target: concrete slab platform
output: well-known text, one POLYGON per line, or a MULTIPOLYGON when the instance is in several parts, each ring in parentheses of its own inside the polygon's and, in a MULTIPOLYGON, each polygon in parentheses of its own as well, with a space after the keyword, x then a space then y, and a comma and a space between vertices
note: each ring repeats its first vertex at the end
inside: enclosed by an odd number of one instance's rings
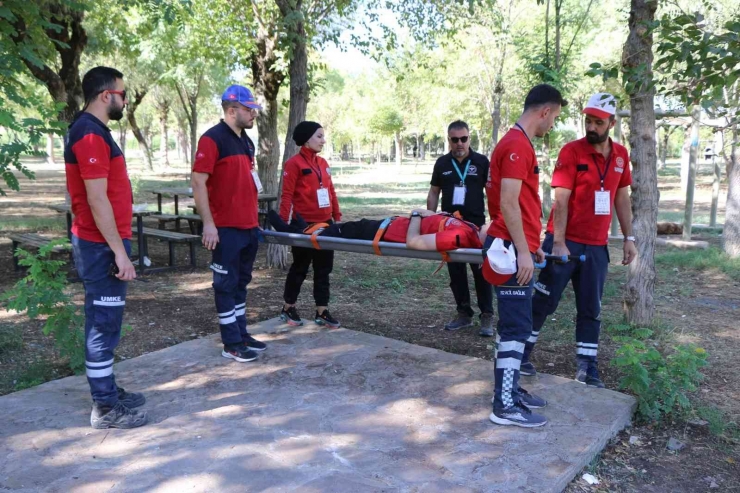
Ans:
POLYGON ((544 428, 530 429, 497 426, 488 421, 493 362, 456 355, 346 329, 326 331, 311 324, 289 330, 275 318, 250 328, 271 346, 256 362, 241 364, 221 357, 219 340, 213 337, 195 340, 116 364, 118 385, 146 393, 150 424, 135 430, 92 430, 89 426, 90 399, 85 377, 69 377, 0 398, 0 491, 29 492, 354 492, 559 492, 630 419, 635 399, 612 391, 588 388, 571 380, 547 375, 524 379, 526 388, 547 398, 550 403, 542 412, 551 420, 544 428))

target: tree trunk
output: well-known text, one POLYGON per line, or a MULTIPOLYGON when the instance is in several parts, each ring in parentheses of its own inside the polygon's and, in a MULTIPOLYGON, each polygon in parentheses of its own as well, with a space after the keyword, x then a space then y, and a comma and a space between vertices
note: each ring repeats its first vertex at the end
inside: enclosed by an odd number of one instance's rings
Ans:
POLYGON ((189 143, 190 141, 190 151, 189 155, 190 163, 194 163, 195 155, 197 148, 198 137, 197 133, 198 121, 198 117, 197 94, 190 97, 189 101, 191 113, 189 143))
MULTIPOLYGON (((79 71, 81 57, 88 40, 83 24, 84 10, 80 8, 76 9, 68 6, 66 2, 50 1, 49 6, 53 21, 60 29, 45 27, 46 34, 52 41, 52 45, 59 55, 60 63, 55 60, 52 66, 58 67, 58 71, 47 65, 41 67, 32 62, 28 57, 23 57, 23 61, 32 75, 45 84, 55 103, 64 103, 64 107, 58 112, 58 121, 71 122, 74 116, 80 109, 84 103, 84 99, 79 71)), ((27 28, 22 20, 18 19, 14 24, 15 34, 11 35, 12 41, 20 46, 26 42, 26 34, 27 28)))
POLYGON ((654 88, 652 80, 653 44, 652 33, 647 26, 654 24, 657 5, 655 0, 631 0, 629 23, 630 31, 623 50, 622 69, 629 84, 630 107, 631 111, 630 128, 631 161, 633 168, 632 202, 633 216, 633 231, 637 239, 638 256, 629 266, 627 283, 625 289, 624 307, 626 318, 631 324, 648 325, 652 322, 654 314, 654 292, 656 275, 654 253, 657 226, 658 200, 655 135, 654 88))
POLYGON ((552 170, 552 165, 550 157, 550 135, 548 132, 543 139, 543 148, 544 159, 541 167, 542 197, 542 209, 544 217, 549 217, 550 212, 552 209, 552 194, 551 190, 552 170))
POLYGON ((55 165, 54 148, 54 137, 53 133, 46 133, 46 151, 47 157, 46 162, 50 165, 55 165))
POLYGON ((691 125, 690 125, 684 129, 684 138, 682 147, 681 164, 680 172, 681 188, 682 194, 685 194, 687 189, 688 180, 690 164, 691 144, 691 125))
POLYGON ((690 136, 690 144, 689 167, 687 179, 685 210, 684 222, 682 236, 685 241, 691 240, 691 233, 693 218, 693 210, 695 186, 699 148, 699 132, 701 113, 701 106, 695 105, 692 109, 691 116, 692 120, 690 136))
POLYGON ((728 192, 727 196, 725 220, 723 234, 723 250, 730 256, 734 258, 740 257, 740 125, 735 124, 732 129, 732 142, 730 148, 728 168, 728 192))
POLYGON ((350 158, 349 151, 349 147, 347 143, 343 143, 341 147, 341 160, 344 161, 348 161, 350 158))
MULTIPOLYGON (((289 66, 290 90, 290 102, 288 123, 283 156, 283 163, 298 152, 298 147, 292 139, 292 133, 298 123, 305 120, 307 106, 309 98, 307 48, 306 43, 307 39, 304 24, 304 18, 301 10, 303 2, 302 0, 275 0, 285 21, 292 50, 289 66)), ((267 260, 269 267, 285 269, 287 265, 287 247, 283 246, 270 244, 268 248, 267 260)), ((278 204, 282 191, 282 174, 281 172, 278 189, 278 204)))
POLYGON ((675 129, 675 127, 669 127, 665 126, 667 127, 663 127, 664 132, 662 142, 662 146, 660 150, 660 159, 658 169, 660 170, 664 168, 666 164, 670 136, 672 132, 672 129, 675 129))
POLYGON ((425 135, 426 134, 422 133, 417 136, 418 142, 419 161, 425 161, 426 151, 425 135))
POLYGON ((396 165, 400 168, 402 161, 404 151, 403 148, 403 144, 400 132, 395 132, 395 143, 396 165))
POLYGON ((147 167, 151 171, 153 171, 153 165, 151 151, 149 144, 144 135, 139 127, 135 117, 135 113, 138 107, 142 102, 148 91, 136 89, 133 93, 131 99, 126 107, 126 114, 128 122, 135 137, 143 151, 144 157, 147 167))
POLYGON ((167 167, 170 165, 168 143, 169 139, 168 132, 168 118, 170 109, 170 105, 169 101, 165 100, 158 103, 157 107, 159 111, 160 133, 160 159, 163 165, 167 167))
POLYGON ((123 119, 118 122, 119 132, 119 140, 118 144, 125 158, 126 148, 127 126, 127 120, 123 119))

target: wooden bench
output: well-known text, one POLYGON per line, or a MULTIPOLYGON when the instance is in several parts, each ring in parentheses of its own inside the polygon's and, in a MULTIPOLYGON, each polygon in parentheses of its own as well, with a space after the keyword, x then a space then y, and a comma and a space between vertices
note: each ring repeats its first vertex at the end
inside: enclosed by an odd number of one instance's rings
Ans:
POLYGON ((173 231, 144 227, 142 231, 144 236, 144 255, 148 257, 148 249, 147 238, 155 238, 162 241, 167 241, 169 250, 169 266, 174 268, 175 260, 175 244, 182 243, 188 243, 190 251, 190 263, 192 267, 196 267, 196 259, 195 246, 201 239, 199 236, 190 234, 181 233, 173 231))
MULTIPOLYGON (((34 233, 17 233, 9 236, 12 242, 12 251, 14 268, 17 272, 20 268, 18 261, 18 259, 15 254, 19 246, 19 245, 28 246, 36 248, 41 248, 49 244, 50 242, 60 238, 47 238, 34 233)), ((71 253, 69 246, 61 245, 57 245, 51 250, 55 253, 71 253)))

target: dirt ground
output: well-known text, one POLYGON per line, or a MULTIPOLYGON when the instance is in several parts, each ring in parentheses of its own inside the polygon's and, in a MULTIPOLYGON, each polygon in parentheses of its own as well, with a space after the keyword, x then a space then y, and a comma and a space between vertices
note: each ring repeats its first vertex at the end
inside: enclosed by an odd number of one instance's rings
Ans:
MULTIPOLYGON (((460 354, 491 359, 492 340, 477 336, 478 327, 456 332, 443 331, 444 323, 454 315, 454 305, 445 270, 433 276, 434 262, 336 252, 331 311, 346 327, 460 354)), ((617 436, 588 470, 602 482, 592 487, 578 476, 568 488, 569 492, 592 491, 655 492, 740 491, 740 455, 737 438, 711 434, 707 422, 678 420, 659 426, 637 425, 617 436), (686 447, 676 453, 666 449, 669 438, 679 439, 686 447)), ((695 402, 722 410, 730 421, 737 423, 740 416, 740 364, 735 356, 740 348, 740 329, 737 322, 740 305, 740 282, 717 270, 698 271, 679 266, 661 269, 656 289, 657 315, 676 342, 692 342, 708 350, 710 365, 704 372, 707 377, 694 397, 695 402)), ((186 268, 154 274, 130 285, 125 320, 132 327, 122 340, 116 357, 125 359, 217 332, 207 251, 197 248, 197 270, 186 268)), ((8 231, 33 231, 60 237, 64 230, 64 217, 46 208, 47 204, 64 202, 64 173, 59 169, 38 169, 36 182, 23 181, 21 191, 0 199, 4 227, 0 237, 0 293, 11 287, 21 276, 13 271, 8 231)), ((0 325, 22 334, 22 347, 4 351, 0 343, 0 394, 69 373, 54 351, 52 340, 40 334, 41 321, 28 321, 24 316, 0 310, 0 325)), ((543 330, 533 363, 542 371, 570 378, 574 376, 573 295, 567 291, 561 306, 543 330)), ((344 218, 377 217, 408 211, 412 204, 424 205, 427 169, 419 166, 417 183, 402 187, 404 200, 370 200, 381 193, 349 172, 336 180, 339 196, 359 199, 375 205, 359 206, 347 198, 344 218)), ((265 268, 265 251, 260 251, 249 290, 247 315, 250 324, 279 314, 285 272, 265 268)), ((609 363, 617 347, 606 327, 621 319, 621 288, 626 276, 624 267, 612 264, 603 304, 604 326, 600 348, 600 368, 607 387, 617 389, 620 375, 609 363)), ((313 315, 310 275, 299 298, 298 309, 305 319, 313 315)), ((150 255, 155 266, 167 263, 167 245, 150 244, 150 255)), ((183 179, 181 173, 152 178, 159 184, 183 179)), ((178 264, 188 266, 187 247, 178 248, 178 264)), ((612 244, 611 261, 621 258, 621 243, 612 244)), ((77 300, 82 300, 82 287, 78 282, 70 287, 77 300)), ((142 186, 136 201, 153 201, 142 186)), ((677 185, 675 177, 661 185, 671 190, 677 185)), ((708 203, 699 201, 698 212, 707 213, 708 203)), ((717 236, 707 236, 716 245, 717 236)))

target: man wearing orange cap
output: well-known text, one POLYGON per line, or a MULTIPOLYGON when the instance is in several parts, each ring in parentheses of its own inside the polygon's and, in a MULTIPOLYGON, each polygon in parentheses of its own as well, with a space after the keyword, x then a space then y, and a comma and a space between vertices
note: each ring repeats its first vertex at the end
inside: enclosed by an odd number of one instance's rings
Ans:
POLYGON ((552 186, 555 190, 555 203, 551 212, 542 249, 555 255, 585 255, 585 262, 550 263, 540 272, 533 297, 533 331, 526 344, 521 369, 522 375, 533 375, 537 373, 529 359, 540 331, 547 317, 555 312, 564 289, 570 279, 575 292, 577 311, 576 325, 577 357, 576 380, 590 386, 603 388, 597 369, 597 355, 600 326, 601 299, 609 265, 608 237, 613 206, 616 212, 624 237, 622 265, 630 264, 637 255, 632 229, 631 203, 628 188, 632 183, 627 148, 609 139, 609 130, 615 126, 616 100, 611 94, 597 93, 590 98, 584 110, 586 136, 564 146, 559 155, 552 180, 552 186))

